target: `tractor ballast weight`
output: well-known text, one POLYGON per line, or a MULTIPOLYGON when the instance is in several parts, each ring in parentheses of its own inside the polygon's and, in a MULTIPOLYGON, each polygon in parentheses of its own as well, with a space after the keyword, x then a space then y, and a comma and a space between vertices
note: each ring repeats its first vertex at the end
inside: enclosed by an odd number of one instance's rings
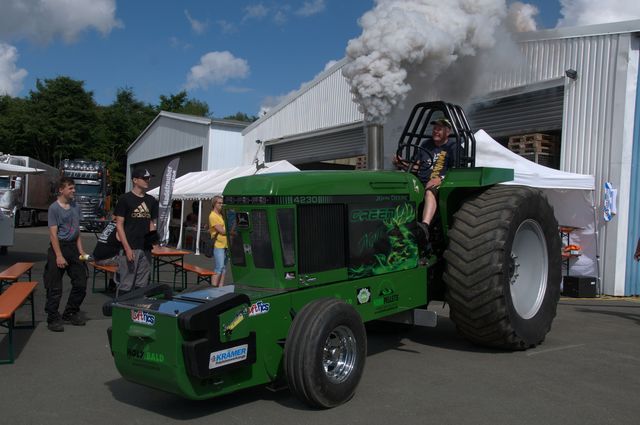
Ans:
POLYGON ((412 173, 389 171, 316 171, 257 175, 230 180, 224 191, 230 259, 234 284, 220 288, 200 287, 176 295, 159 288, 132 294, 104 309, 114 317, 108 336, 117 369, 126 379, 193 399, 211 398, 256 385, 286 386, 309 406, 330 408, 351 399, 359 382, 366 359, 366 335, 363 323, 383 319, 425 317, 430 285, 443 285, 453 321, 464 336, 479 344, 509 349, 525 349, 541 342, 551 326, 559 295, 560 273, 560 243, 552 208, 538 190, 501 184, 513 180, 513 170, 474 167, 475 140, 461 108, 440 101, 416 105, 399 141, 398 154, 413 162, 433 119, 443 117, 450 120, 459 152, 456 162, 440 188, 440 229, 430 251, 419 245, 417 221, 425 187, 412 173))

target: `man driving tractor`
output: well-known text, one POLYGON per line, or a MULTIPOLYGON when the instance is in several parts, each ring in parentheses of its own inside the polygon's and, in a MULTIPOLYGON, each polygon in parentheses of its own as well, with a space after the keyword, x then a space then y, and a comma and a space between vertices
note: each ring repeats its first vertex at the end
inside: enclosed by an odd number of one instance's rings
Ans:
POLYGON ((424 233, 425 239, 429 242, 429 227, 437 209, 437 192, 449 168, 453 166, 457 153, 456 141, 449 141, 452 125, 448 119, 441 118, 431 121, 432 129, 432 137, 424 140, 418 148, 413 160, 409 161, 400 158, 396 154, 392 159, 393 164, 398 168, 406 171, 409 167, 425 185, 424 205, 421 221, 417 223, 424 233))

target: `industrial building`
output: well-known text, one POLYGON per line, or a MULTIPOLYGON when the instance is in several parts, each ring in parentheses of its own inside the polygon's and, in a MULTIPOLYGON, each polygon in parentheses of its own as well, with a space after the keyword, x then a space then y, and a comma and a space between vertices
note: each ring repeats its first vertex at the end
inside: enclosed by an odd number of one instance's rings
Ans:
MULTIPOLYGON (((494 75, 490 93, 467 107, 472 128, 485 130, 503 144, 512 136, 529 133, 543 133, 559 139, 559 150, 554 167, 566 171, 596 176, 595 199, 598 237, 599 271, 603 293, 610 295, 640 295, 640 266, 632 258, 640 233, 640 113, 639 78, 640 20, 624 22, 522 33, 516 41, 526 63, 516 71, 510 70, 494 75), (608 222, 602 221, 603 185, 609 181, 617 191, 617 214, 608 222)), ((353 101, 347 81, 341 71, 346 59, 328 69, 268 113, 242 131, 245 149, 242 162, 249 163, 255 152, 256 140, 264 147, 266 161, 287 160, 300 168, 340 168, 346 165, 355 168, 368 153, 363 116, 353 101)), ((389 158, 395 151, 398 136, 407 117, 408 108, 390 113, 384 128, 384 168, 391 168, 389 158)), ((439 97, 435 94, 421 101, 434 100, 439 97)))
MULTIPOLYGON (((153 175, 160 176, 166 166, 173 158, 180 157, 180 163, 177 175, 178 177, 193 171, 207 171, 238 166, 242 165, 243 145, 242 131, 248 123, 230 120, 219 120, 162 111, 155 118, 127 149, 127 190, 131 189, 131 173, 135 167, 146 167, 153 175)), ((151 184, 151 188, 158 186, 160 182, 159 178, 151 184)))

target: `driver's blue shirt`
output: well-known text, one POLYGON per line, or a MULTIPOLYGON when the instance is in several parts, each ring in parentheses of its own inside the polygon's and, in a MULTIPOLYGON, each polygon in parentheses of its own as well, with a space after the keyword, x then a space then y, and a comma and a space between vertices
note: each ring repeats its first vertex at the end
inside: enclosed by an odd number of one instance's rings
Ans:
POLYGON ((438 177, 442 178, 450 168, 454 166, 457 153, 457 143, 450 139, 444 144, 440 146, 436 146, 432 139, 426 139, 421 145, 422 149, 418 149, 418 160, 423 163, 432 160, 424 150, 426 150, 433 155, 433 164, 429 167, 420 166, 417 175, 420 180, 425 183, 434 178, 438 177))

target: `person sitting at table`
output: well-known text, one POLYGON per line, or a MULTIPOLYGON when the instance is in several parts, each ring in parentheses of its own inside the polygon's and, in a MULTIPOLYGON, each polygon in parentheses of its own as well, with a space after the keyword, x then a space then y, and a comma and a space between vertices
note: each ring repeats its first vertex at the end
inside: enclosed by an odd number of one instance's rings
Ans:
MULTIPOLYGON (((96 245, 93 251, 92 256, 96 265, 105 266, 117 266, 118 262, 118 258, 122 245, 117 235, 116 226, 116 220, 114 219, 107 224, 101 233, 96 236, 97 240, 96 245)), ((116 286, 114 278, 110 278, 108 289, 112 291, 116 290, 116 286)))

